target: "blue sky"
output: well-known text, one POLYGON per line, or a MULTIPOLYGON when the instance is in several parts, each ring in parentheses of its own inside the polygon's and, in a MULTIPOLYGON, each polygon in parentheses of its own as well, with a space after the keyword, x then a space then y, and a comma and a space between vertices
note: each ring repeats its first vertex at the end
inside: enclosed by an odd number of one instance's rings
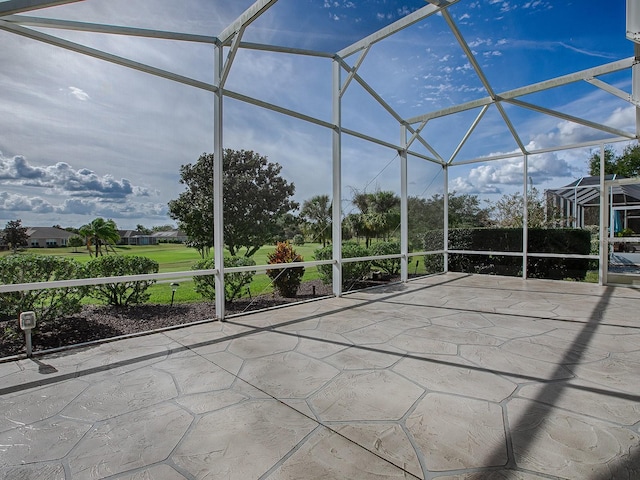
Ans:
MULTIPOLYGON (((213 150, 212 94, 48 45, 0 30, 0 224, 19 218, 26 225, 80 226, 98 216, 113 218, 121 229, 173 223, 167 215, 167 202, 184 190, 179 183, 179 165, 195 162, 201 153, 213 150)), ((567 1, 461 0, 448 10, 494 90, 498 93, 632 56, 634 44, 625 38, 625 2, 567 1)), ((358 72, 403 119, 488 96, 442 16, 437 14, 373 46, 358 72)), ((426 5, 424 1, 361 0, 281 0, 246 30, 243 40, 333 53, 426 5)), ((331 192, 331 135, 328 129, 232 99, 225 99, 224 147, 257 151, 283 166, 282 174, 295 185, 297 201, 331 192)), ((331 61, 321 58, 242 50, 237 55, 226 88, 330 122, 331 118, 331 61)), ((28 15, 215 35, 253 3, 245 0, 87 0, 80 3, 34 11, 28 15)), ((37 30, 211 83, 214 53, 208 45, 38 28, 37 30)), ((343 141, 343 195, 347 201, 353 191, 400 190, 399 163, 396 150, 346 136, 343 141)), ((583 82, 522 98, 540 105, 632 132, 636 113, 625 101, 583 82)), ((451 167, 449 175, 451 191, 478 194, 493 201, 523 187, 522 158, 451 167)), ((519 107, 504 107, 526 145, 533 149, 600 139, 609 135, 519 107)), ((398 145, 400 134, 398 123, 354 81, 343 96, 343 126, 398 145)), ((530 180, 540 190, 569 183, 585 174, 590 148, 530 156, 530 180)), ((494 106, 490 108, 455 161, 511 152, 518 148, 494 106)), ((479 110, 428 122, 423 137, 445 158, 451 155, 479 110)), ((427 197, 442 191, 442 167, 411 156, 409 160, 409 194, 427 197)), ((617 88, 630 93, 631 76, 629 71, 601 78, 617 88)), ((352 66, 359 56, 353 55, 346 60, 352 66)), ((414 150, 429 154, 417 143, 414 150)), ((345 214, 353 207, 344 201, 345 214)))

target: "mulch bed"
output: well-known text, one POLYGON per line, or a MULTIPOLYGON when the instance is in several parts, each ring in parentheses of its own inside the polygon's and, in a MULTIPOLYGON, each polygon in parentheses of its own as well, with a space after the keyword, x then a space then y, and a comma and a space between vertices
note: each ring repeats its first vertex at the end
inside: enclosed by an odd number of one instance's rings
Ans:
MULTIPOLYGON (((173 306, 156 304, 147 304, 129 307, 85 306, 80 313, 56 321, 40 322, 32 334, 33 351, 40 351, 131 334, 215 318, 215 304, 209 301, 189 304, 177 304, 173 306)), ((225 307, 228 315, 263 309, 285 304, 318 298, 332 294, 330 285, 324 285, 319 279, 301 284, 296 298, 285 298, 275 294, 260 295, 249 299, 236 300, 225 307)), ((16 320, 0 321, 0 358, 26 353, 24 335, 20 330, 16 320)))

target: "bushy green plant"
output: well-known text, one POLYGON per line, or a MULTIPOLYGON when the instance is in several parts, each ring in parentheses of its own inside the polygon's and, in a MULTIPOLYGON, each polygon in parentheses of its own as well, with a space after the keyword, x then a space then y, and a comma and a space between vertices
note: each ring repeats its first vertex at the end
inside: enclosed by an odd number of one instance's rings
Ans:
MULTIPOLYGON (((143 256, 132 256, 109 255, 94 258, 86 264, 90 277, 104 277, 145 274, 157 273, 159 269, 158 262, 143 256)), ((94 286, 91 293, 92 296, 112 306, 125 306, 144 303, 149 299, 150 295, 146 290, 157 280, 141 280, 103 284, 94 286)))
MULTIPOLYGON (((241 296, 243 288, 250 284, 256 271, 237 272, 225 273, 224 277, 225 289, 225 301, 230 302, 241 296)), ((194 285, 195 291, 203 297, 210 300, 215 300, 215 276, 212 275, 194 276, 194 285)), ((255 265, 255 261, 249 257, 225 256, 223 265, 227 268, 255 265)), ((207 258, 196 263, 192 268, 195 270, 215 269, 214 258, 207 258)))
POLYGON ((305 240, 304 235, 300 234, 296 234, 293 238, 293 244, 296 245, 300 246, 305 244, 305 240))
MULTIPOLYGON (((396 254, 400 254, 400 244, 397 242, 379 242, 371 245, 369 251, 371 256, 379 256, 396 254)), ((392 259, 377 259, 372 261, 372 266, 390 275, 397 275, 400 271, 401 263, 399 258, 394 258, 392 259)))
MULTIPOLYGON (((342 286, 344 290, 348 290, 356 283, 362 280, 365 276, 369 274, 371 267, 371 261, 361 261, 357 262, 342 263, 342 286)), ((342 258, 364 257, 369 255, 368 249, 355 243, 349 242, 342 243, 342 258)), ((326 285, 332 283, 332 265, 320 265, 317 267, 322 280, 326 285)), ((314 251, 316 260, 325 260, 332 259, 332 246, 328 246, 314 251)))
MULTIPOLYGON (((296 268, 276 269, 272 269, 265 271, 271 279, 275 289, 284 297, 295 297, 302 280, 305 271, 304 267, 294 267, 296 268)), ((279 264, 297 262, 303 262, 302 256, 298 255, 293 248, 288 242, 278 242, 274 251, 268 254, 268 264, 279 264)))
MULTIPOLYGON (((523 233, 521 228, 482 228, 476 229, 460 228, 449 230, 449 250, 487 251, 487 255, 460 254, 453 253, 449 254, 449 271, 516 276, 522 275, 522 257, 518 255, 488 255, 490 251, 507 252, 522 252, 523 233)), ((528 244, 527 249, 529 253, 527 268, 528 278, 566 279, 564 278, 584 279, 589 266, 589 260, 558 257, 551 258, 537 257, 535 253, 577 254, 588 255, 591 250, 591 232, 580 229, 557 229, 529 228, 528 233, 528 244)), ((424 235, 424 251, 435 250, 442 244, 443 231, 432 231, 424 235)), ((443 267, 441 254, 425 256, 425 265, 428 273, 434 273, 443 267)))
MULTIPOLYGON (((422 248, 426 251, 433 251, 442 250, 444 247, 444 234, 442 229, 435 229, 428 231, 422 235, 422 239, 423 243, 422 248)), ((444 272, 444 254, 428 254, 423 257, 426 274, 432 274, 444 272)))
MULTIPOLYGON (((79 312, 81 308, 81 301, 88 292, 89 288, 85 286, 54 288, 6 293, 0 294, 0 317, 7 319, 18 319, 21 312, 28 311, 34 311, 39 321, 53 320, 59 317, 79 312)), ((0 283, 7 284, 27 283, 75 279, 87 277, 87 272, 84 266, 75 260, 54 256, 30 254, 26 255, 11 255, 0 258, 0 283)))

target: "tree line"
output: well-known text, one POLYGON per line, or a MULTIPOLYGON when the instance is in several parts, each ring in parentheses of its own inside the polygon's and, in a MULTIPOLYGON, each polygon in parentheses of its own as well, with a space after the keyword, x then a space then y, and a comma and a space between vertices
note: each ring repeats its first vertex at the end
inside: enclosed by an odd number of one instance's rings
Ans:
MULTIPOLYGON (((223 157, 223 205, 225 246, 232 255, 252 256, 261 246, 285 240, 308 239, 327 247, 332 235, 332 201, 329 195, 317 195, 304 201, 301 206, 293 200, 296 187, 281 176, 281 166, 252 151, 225 149, 223 157)), ((169 201, 169 215, 189 237, 191 245, 205 258, 213 246, 213 191, 214 156, 206 153, 200 156, 196 163, 183 165, 180 170, 180 182, 186 187, 176 200, 169 201)), ((373 240, 388 240, 399 237, 400 215, 400 198, 392 191, 363 192, 355 190, 351 199, 352 209, 344 216, 341 227, 344 240, 363 240, 367 249, 373 240)), ((517 193, 503 196, 495 205, 482 201, 477 195, 449 193, 449 228, 491 226, 514 227, 522 226, 523 194, 517 193)), ((408 199, 410 241, 418 245, 420 235, 428 230, 443 228, 444 197, 438 193, 427 199, 413 196, 408 199)), ((538 190, 532 187, 527 196, 529 225, 535 227, 544 226, 558 220, 545 207, 545 203, 538 190)))
MULTIPOLYGON (((300 204, 293 200, 296 187, 281 176, 282 166, 253 151, 225 149, 223 153, 223 188, 224 242, 231 255, 250 257, 262 246, 284 240, 312 241, 327 246, 332 236, 332 202, 329 195, 316 195, 300 204)), ((178 222, 178 227, 189 237, 189 246, 196 248, 203 258, 208 257, 213 244, 213 191, 214 155, 203 153, 194 164, 180 166, 180 182, 186 190, 168 204, 170 217, 178 222)), ((374 239, 386 240, 399 236, 400 214, 400 198, 391 191, 362 192, 354 190, 351 202, 353 208, 343 217, 342 232, 344 239, 362 239, 367 249, 374 239)), ((521 193, 507 194, 491 205, 476 195, 451 192, 448 197, 449 227, 522 227, 524 199, 521 193)), ((424 231, 443 228, 444 198, 440 193, 428 198, 409 196, 408 201, 410 242, 415 243, 424 231)), ((117 226, 112 219, 97 218, 78 229, 72 229, 79 237, 70 239, 70 246, 86 246, 91 255, 101 256, 119 240, 117 226)), ((630 145, 618 156, 611 147, 605 147, 605 173, 629 177, 640 175, 640 145, 630 145)), ((558 226, 561 221, 557 212, 547 205, 538 190, 532 187, 528 194, 528 219, 530 227, 558 226)), ((1 234, 4 240, 14 251, 28 242, 27 229, 18 220, 8 222, 1 234)), ((588 160, 589 175, 600 175, 600 154, 596 151, 588 160)), ((148 229, 139 223, 137 230, 145 234, 174 228, 169 224, 148 229)))

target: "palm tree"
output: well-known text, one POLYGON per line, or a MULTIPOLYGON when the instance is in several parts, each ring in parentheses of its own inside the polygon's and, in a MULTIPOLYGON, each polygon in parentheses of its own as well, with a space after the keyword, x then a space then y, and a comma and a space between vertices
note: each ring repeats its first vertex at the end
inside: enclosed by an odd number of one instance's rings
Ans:
POLYGON ((92 245, 95 246, 95 256, 103 255, 102 254, 101 246, 117 243, 120 237, 118 233, 116 224, 112 219, 106 220, 100 217, 98 217, 88 224, 82 226, 79 230, 79 234, 85 237, 87 242, 87 247, 91 256, 92 252, 92 245))
POLYGON ((317 195, 304 202, 301 211, 300 216, 307 222, 309 229, 313 234, 314 240, 321 241, 324 247, 327 243, 327 239, 331 236, 332 204, 328 195, 317 195))

